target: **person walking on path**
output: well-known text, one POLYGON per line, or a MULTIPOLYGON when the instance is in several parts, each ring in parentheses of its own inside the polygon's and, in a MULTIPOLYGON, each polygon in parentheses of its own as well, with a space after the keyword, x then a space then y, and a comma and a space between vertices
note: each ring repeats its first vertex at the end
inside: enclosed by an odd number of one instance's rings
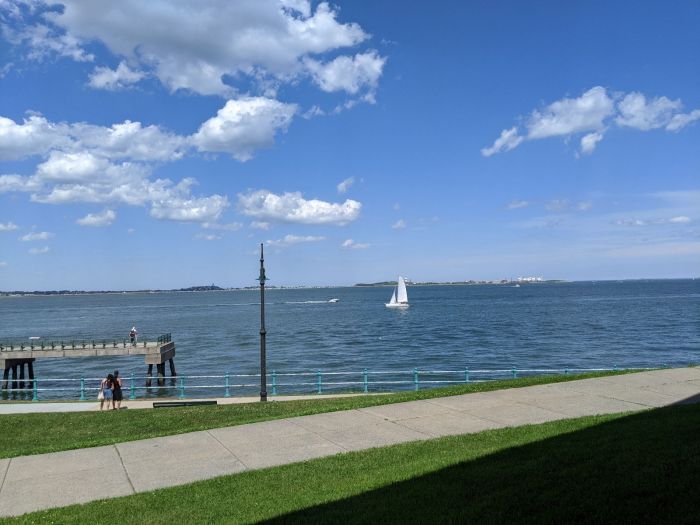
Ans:
POLYGON ((130 341, 132 345, 136 344, 137 336, 137 331, 135 327, 136 326, 133 326, 129 333, 130 341))
POLYGON ((115 369, 113 376, 113 409, 120 409, 123 397, 122 390, 122 380, 119 376, 119 371, 115 369))
POLYGON ((102 379, 100 385, 100 389, 98 394, 98 398, 100 401, 100 410, 103 410, 105 402, 106 400, 108 410, 112 402, 113 396, 113 392, 112 390, 114 382, 114 377, 112 374, 108 374, 106 378, 102 379))

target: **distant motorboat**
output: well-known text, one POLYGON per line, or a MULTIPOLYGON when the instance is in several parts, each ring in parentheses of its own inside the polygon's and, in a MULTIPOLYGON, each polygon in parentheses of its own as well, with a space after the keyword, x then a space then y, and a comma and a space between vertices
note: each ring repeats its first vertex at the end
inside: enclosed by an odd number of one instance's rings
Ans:
POLYGON ((520 284, 516 284, 512 287, 519 288, 520 286, 520 284))
POLYGON ((397 287, 393 291, 392 296, 389 303, 385 303, 385 306, 389 308, 405 308, 409 307, 405 282, 403 277, 399 276, 398 281, 397 287))
POLYGON ((337 298, 332 298, 328 300, 328 303, 338 303, 339 301, 339 299, 337 298))

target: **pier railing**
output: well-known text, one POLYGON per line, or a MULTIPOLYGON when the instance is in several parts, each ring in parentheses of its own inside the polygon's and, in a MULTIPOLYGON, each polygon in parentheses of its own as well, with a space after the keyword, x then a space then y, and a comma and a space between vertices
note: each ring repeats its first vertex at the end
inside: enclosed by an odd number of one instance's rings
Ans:
POLYGON ((4 353, 8 357, 12 357, 9 353, 13 351, 36 350, 54 350, 58 349, 63 350, 68 349, 75 350, 91 348, 125 348, 136 345, 140 347, 144 347, 163 344, 171 341, 171 334, 167 333, 157 337, 139 336, 133 344, 128 337, 66 337, 34 338, 19 340, 0 340, 0 352, 4 353))
MULTIPOLYGON (((433 370, 416 368, 399 370, 371 370, 367 369, 348 371, 297 371, 279 372, 274 370, 268 376, 268 391, 272 396, 281 395, 353 393, 379 393, 383 392, 413 390, 488 381, 547 375, 563 375, 622 370, 647 370, 666 367, 662 365, 658 367, 600 368, 527 369, 510 368, 498 369, 473 369, 433 370)), ((132 374, 122 377, 124 400, 164 398, 256 396, 260 382, 260 374, 189 375, 167 378, 165 385, 153 385, 150 376, 132 374)), ((67 378, 38 378, 27 380, 10 381, 9 389, 2 391, 0 399, 49 400, 96 400, 102 377, 80 377, 67 378)))

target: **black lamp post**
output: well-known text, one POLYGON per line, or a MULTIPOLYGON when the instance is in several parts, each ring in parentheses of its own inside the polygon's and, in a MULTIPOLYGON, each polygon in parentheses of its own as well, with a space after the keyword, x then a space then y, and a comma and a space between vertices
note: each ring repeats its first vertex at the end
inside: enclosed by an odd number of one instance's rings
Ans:
POLYGON ((265 274, 264 263, 263 245, 261 242, 260 274, 259 276, 261 299, 261 312, 260 335, 260 358, 261 380, 260 401, 263 402, 267 401, 266 380, 266 345, 265 312, 264 291, 266 278, 265 274))

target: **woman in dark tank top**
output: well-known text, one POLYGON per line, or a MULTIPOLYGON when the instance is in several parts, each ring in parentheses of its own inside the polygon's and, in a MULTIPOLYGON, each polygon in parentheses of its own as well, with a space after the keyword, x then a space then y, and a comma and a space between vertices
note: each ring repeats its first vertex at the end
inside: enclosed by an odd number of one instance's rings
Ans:
POLYGON ((114 373, 113 386, 113 409, 121 409, 121 402, 123 398, 122 389, 122 381, 119 375, 119 371, 115 369, 114 373))

